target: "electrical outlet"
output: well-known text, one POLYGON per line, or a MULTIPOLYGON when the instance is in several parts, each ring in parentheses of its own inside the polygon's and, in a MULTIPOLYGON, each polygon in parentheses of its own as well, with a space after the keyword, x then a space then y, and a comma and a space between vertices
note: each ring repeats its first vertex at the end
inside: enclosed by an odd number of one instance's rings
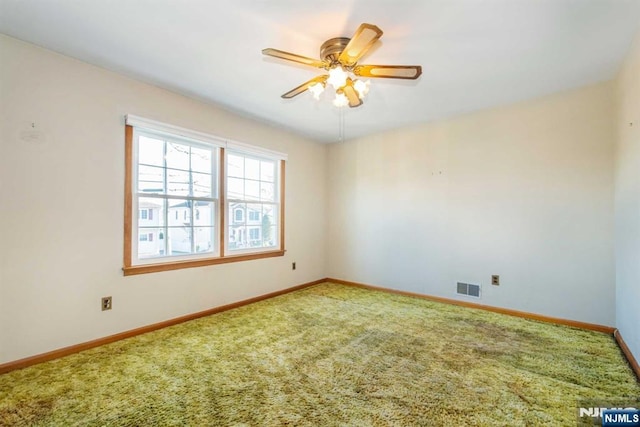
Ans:
POLYGON ((491 278, 491 284, 497 286, 501 285, 500 284, 499 275, 492 275, 491 278))
POLYGON ((292 270, 296 270, 296 262, 293 262, 292 265, 292 270))
POLYGON ((102 311, 111 310, 112 308, 112 297, 110 296, 106 297, 103 297, 101 300, 101 307, 102 311))

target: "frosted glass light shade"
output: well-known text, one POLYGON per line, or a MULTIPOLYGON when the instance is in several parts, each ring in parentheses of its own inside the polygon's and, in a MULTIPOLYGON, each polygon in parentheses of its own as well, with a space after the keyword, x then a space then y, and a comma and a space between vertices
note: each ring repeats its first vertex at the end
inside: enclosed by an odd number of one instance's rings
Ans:
POLYGON ((324 89, 324 84, 320 83, 315 83, 315 84, 309 87, 308 89, 314 98, 314 99, 319 100, 320 95, 323 93, 324 89))
POLYGON ((369 86, 370 82, 369 80, 365 81, 360 80, 356 80, 353 85, 358 94, 360 99, 363 99, 368 92, 369 90, 369 86))
POLYGON ((334 106, 338 107, 342 107, 347 106, 349 102, 347 96, 342 93, 336 93, 336 96, 333 102, 334 106))
POLYGON ((331 85, 337 90, 344 86, 347 82, 348 74, 341 66, 337 66, 329 70, 329 77, 326 81, 331 85))

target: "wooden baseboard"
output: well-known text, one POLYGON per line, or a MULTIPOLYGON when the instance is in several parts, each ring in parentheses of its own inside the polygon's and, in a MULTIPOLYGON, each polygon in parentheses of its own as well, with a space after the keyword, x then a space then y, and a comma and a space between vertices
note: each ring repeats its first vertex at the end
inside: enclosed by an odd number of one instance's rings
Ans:
POLYGON ((325 282, 326 278, 314 281, 240 301, 161 322, 82 343, 62 348, 48 352, 2 364, 0 364, 0 374, 23 368, 69 355, 110 343, 167 327, 232 309, 299 290, 325 282))
POLYGON ((640 380, 640 366, 624 340, 619 330, 617 328, 614 333, 615 340, 626 358, 631 368, 636 375, 639 382, 640 380))
POLYGON ((445 303, 460 306, 484 310, 514 316, 534 320, 550 323, 564 325, 584 329, 613 334, 616 328, 607 326, 552 317, 526 312, 463 301, 411 292, 392 289, 339 279, 331 278, 327 278, 326 281, 341 284, 368 289, 382 291, 402 295, 415 297, 432 301, 445 303))

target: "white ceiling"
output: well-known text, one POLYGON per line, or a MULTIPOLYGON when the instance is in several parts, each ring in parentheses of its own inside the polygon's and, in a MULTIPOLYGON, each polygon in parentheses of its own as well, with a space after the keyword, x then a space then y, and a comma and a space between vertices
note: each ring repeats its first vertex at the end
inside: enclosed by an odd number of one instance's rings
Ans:
POLYGON ((0 32, 108 69, 191 96, 298 133, 321 142, 338 142, 340 114, 343 114, 345 139, 417 123, 442 119, 485 108, 506 104, 613 78, 640 26, 640 0, 296 0, 91 0, 0 0, 0 32), (385 32, 381 40, 360 63, 423 65, 423 74, 416 82, 374 78, 363 107, 340 110, 332 106, 329 97, 317 102, 307 93, 286 101, 279 96, 323 71, 263 56, 260 50, 271 47, 317 58, 320 45, 328 38, 351 35, 362 22, 374 23, 385 32))

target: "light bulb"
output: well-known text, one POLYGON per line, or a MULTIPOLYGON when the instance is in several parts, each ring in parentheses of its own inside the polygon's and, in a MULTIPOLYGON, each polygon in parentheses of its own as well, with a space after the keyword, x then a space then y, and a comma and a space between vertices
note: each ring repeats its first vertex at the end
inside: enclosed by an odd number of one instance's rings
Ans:
POLYGON ((369 91, 369 87, 370 81, 368 80, 366 81, 356 80, 353 85, 358 94, 360 99, 363 99, 368 92, 369 91))
POLYGON ((319 82, 312 85, 308 88, 309 91, 312 95, 314 99, 319 100, 320 95, 323 93, 324 89, 324 84, 319 82))
POLYGON ((336 90, 342 88, 346 84, 347 80, 348 74, 342 67, 339 65, 329 70, 329 77, 326 81, 333 86, 336 90))
POLYGON ((343 107, 349 104, 348 98, 343 94, 345 93, 336 93, 336 97, 333 101, 334 106, 339 107, 343 107))

